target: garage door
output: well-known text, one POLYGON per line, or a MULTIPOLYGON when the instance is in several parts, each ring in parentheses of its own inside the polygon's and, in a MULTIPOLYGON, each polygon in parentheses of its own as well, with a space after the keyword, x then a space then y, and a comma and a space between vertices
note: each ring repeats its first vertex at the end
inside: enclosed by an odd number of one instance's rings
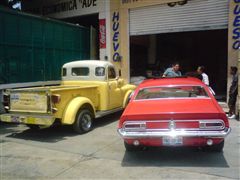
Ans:
POLYGON ((228 0, 192 0, 183 6, 177 5, 173 7, 169 7, 167 4, 151 6, 138 8, 130 10, 129 16, 130 26, 130 35, 140 35, 153 34, 174 32, 193 31, 203 30, 220 29, 226 29, 228 26, 228 0))

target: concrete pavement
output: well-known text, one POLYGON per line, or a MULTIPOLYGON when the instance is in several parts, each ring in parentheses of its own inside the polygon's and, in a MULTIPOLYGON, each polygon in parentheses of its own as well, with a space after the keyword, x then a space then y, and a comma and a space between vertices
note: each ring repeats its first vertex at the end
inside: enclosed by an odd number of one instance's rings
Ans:
POLYGON ((125 152, 122 139, 118 135, 116 131, 117 126, 117 122, 120 116, 120 112, 104 118, 98 119, 95 123, 95 129, 87 134, 81 135, 76 135, 70 127, 55 127, 38 131, 33 131, 22 125, 18 125, 0 124, 0 149, 1 156, 0 179, 98 179, 204 179, 239 179, 240 167, 239 159, 240 141, 240 122, 235 120, 230 120, 232 130, 231 134, 227 137, 223 153, 204 152, 200 150, 185 148, 150 148, 144 151, 131 153, 125 152))

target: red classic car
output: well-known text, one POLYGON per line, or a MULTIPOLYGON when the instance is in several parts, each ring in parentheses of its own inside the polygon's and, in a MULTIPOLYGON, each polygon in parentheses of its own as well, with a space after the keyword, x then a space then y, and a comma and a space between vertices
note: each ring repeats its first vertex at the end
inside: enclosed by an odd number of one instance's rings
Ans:
POLYGON ((191 146, 202 147, 214 151, 221 152, 224 146, 224 137, 230 133, 230 129, 228 120, 222 109, 218 104, 208 87, 199 80, 195 78, 185 77, 179 78, 166 78, 146 80, 140 84, 131 97, 128 105, 122 115, 119 122, 118 132, 124 140, 124 144, 127 151, 132 151, 147 146, 191 146))

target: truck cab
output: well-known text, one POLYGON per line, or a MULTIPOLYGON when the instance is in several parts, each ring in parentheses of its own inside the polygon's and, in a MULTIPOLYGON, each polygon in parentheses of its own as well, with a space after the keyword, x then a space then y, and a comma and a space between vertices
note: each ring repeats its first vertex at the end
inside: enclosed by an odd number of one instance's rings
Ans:
POLYGON ((118 76, 114 67, 110 62, 104 61, 97 61, 91 60, 89 61, 78 61, 65 64, 62 69, 62 85, 77 85, 83 87, 83 86, 94 85, 98 86, 99 90, 99 93, 101 93, 99 106, 96 108, 100 111, 104 111, 112 109, 122 107, 123 95, 125 93, 125 89, 122 87, 126 85, 123 80, 118 76))

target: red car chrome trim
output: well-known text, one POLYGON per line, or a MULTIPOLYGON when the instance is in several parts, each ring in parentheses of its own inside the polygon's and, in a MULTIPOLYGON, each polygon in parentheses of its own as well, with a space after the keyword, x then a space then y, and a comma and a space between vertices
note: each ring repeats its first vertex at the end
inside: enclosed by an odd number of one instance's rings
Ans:
POLYGON ((140 101, 138 102, 143 101, 149 101, 164 100, 175 100, 190 99, 198 100, 201 99, 212 99, 209 97, 170 97, 166 98, 156 98, 142 99, 136 99, 132 100, 137 102, 140 101))
MULTIPOLYGON (((126 131, 130 130, 128 131, 134 130, 126 127, 125 129, 126 125, 131 124, 137 125, 138 124, 145 124, 145 128, 147 131, 147 125, 147 124, 151 123, 155 124, 160 123, 158 124, 164 123, 168 123, 169 125, 173 123, 174 123, 175 128, 172 129, 177 130, 192 130, 190 131, 197 130, 201 130, 199 131, 206 130, 222 130, 225 128, 225 124, 223 120, 219 119, 204 119, 200 120, 151 120, 133 121, 125 121, 123 124, 123 129, 126 131), (191 123, 192 122, 199 123, 199 127, 197 128, 178 128, 178 123, 182 123, 185 122, 191 123), (207 126, 206 128, 205 124, 209 124, 207 123, 221 123, 222 126, 207 126), (202 124, 204 124, 205 125, 203 127, 202 124)), ((168 125, 168 128, 154 128, 148 129, 148 130, 155 131, 166 131, 171 129, 168 125)), ((135 130, 138 128, 133 129, 135 130)))
POLYGON ((180 130, 176 130, 160 131, 162 130, 156 131, 151 131, 147 130, 143 132, 141 131, 126 131, 123 129, 118 129, 118 133, 125 139, 129 139, 148 138, 160 138, 168 136, 173 137, 181 136, 182 137, 204 137, 219 138, 223 138, 228 135, 231 131, 231 128, 225 128, 224 130, 218 131, 212 131, 208 130, 202 131, 198 131, 180 130))

